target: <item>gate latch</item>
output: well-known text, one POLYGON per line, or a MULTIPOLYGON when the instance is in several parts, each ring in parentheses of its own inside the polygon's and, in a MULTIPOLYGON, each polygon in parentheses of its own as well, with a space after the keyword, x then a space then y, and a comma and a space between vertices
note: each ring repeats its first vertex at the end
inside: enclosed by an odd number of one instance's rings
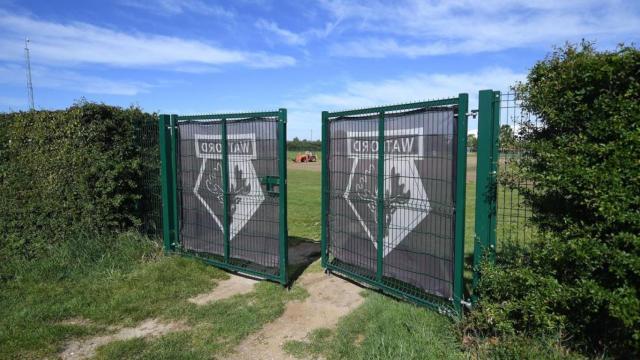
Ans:
POLYGON ((280 185, 280 178, 276 176, 265 176, 259 179, 261 184, 266 186, 267 193, 272 196, 276 196, 279 195, 279 191, 274 191, 274 187, 279 187, 280 185))

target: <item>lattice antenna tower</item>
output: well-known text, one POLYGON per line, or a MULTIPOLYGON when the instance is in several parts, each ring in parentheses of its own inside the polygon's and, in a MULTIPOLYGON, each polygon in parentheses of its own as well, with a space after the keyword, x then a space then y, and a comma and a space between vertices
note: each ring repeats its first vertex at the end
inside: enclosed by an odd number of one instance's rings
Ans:
POLYGON ((30 110, 34 110, 35 108, 34 104, 33 91, 30 60, 29 47, 28 49, 29 40, 27 37, 25 40, 25 46, 24 50, 25 52, 25 56, 27 83, 28 96, 30 108, 30 110))

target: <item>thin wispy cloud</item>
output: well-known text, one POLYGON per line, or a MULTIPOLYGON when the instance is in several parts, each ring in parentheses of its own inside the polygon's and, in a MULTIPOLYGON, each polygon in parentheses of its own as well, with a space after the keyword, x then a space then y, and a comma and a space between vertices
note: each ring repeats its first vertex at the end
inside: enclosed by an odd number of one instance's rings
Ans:
POLYGON ((307 41, 303 35, 295 33, 291 31, 279 27, 277 23, 263 19, 259 19, 255 24, 256 28, 262 30, 266 31, 274 35, 279 39, 285 43, 291 45, 304 45, 307 41))
POLYGON ((146 0, 142 1, 128 0, 124 0, 119 3, 126 6, 141 9, 160 15, 172 16, 187 13, 193 13, 202 15, 232 18, 235 14, 230 10, 218 5, 208 3, 198 0, 146 0))
MULTIPOLYGON (((36 88, 46 88, 67 90, 89 94, 121 95, 126 96, 131 96, 149 92, 154 86, 146 82, 133 80, 117 80, 91 75, 84 75, 75 71, 60 69, 54 69, 44 66, 34 66, 32 69, 32 75, 36 81, 36 88)), ((25 81, 23 67, 15 64, 9 64, 5 65, 0 65, 0 84, 19 85, 23 85, 25 81)))
POLYGON ((20 61, 23 55, 22 50, 25 35, 29 36, 32 42, 33 61, 48 64, 80 64, 85 63, 124 67, 166 67, 183 66, 189 64, 212 65, 222 65, 235 64, 258 68, 274 68, 293 65, 297 62, 293 57, 256 51, 242 51, 230 49, 196 40, 138 32, 124 32, 81 22, 65 24, 41 20, 30 17, 15 15, 0 11, 0 30, 3 35, 0 39, 0 60, 20 61))
MULTIPOLYGON (((335 111, 378 106, 435 99, 447 97, 456 97, 461 92, 468 92, 469 98, 469 105, 471 109, 477 109, 477 91, 481 89, 507 90, 518 82, 525 80, 527 74, 516 72, 508 68, 497 67, 482 69, 476 72, 461 72, 452 74, 442 73, 420 73, 390 78, 378 81, 347 81, 341 84, 337 90, 305 94, 299 97, 291 98, 285 102, 286 107, 290 109, 290 119, 289 126, 294 133, 308 134, 310 127, 319 132, 319 114, 324 110, 335 111)), ((476 121, 471 120, 469 124, 469 128, 477 128, 476 121)))
POLYGON ((466 53, 470 54, 539 45, 547 47, 551 44, 562 45, 565 41, 593 40, 616 43, 616 39, 623 35, 632 35, 640 32, 640 13, 628 3, 621 1, 556 1, 492 0, 480 2, 469 0, 438 2, 411 0, 387 2, 371 0, 363 1, 324 0, 320 3, 335 17, 341 19, 341 26, 351 34, 349 38, 330 44, 331 53, 338 56, 371 57, 402 56, 412 58, 426 56, 466 53))
POLYGON ((525 74, 515 72, 509 69, 497 67, 483 69, 477 72, 463 72, 451 74, 439 73, 420 73, 377 81, 348 81, 337 91, 309 94, 303 98, 291 101, 289 105, 296 108, 308 107, 332 111, 383 105, 387 104, 426 100, 452 96, 457 96, 459 92, 467 91, 472 92, 482 88, 506 89, 517 82, 525 79, 525 74))

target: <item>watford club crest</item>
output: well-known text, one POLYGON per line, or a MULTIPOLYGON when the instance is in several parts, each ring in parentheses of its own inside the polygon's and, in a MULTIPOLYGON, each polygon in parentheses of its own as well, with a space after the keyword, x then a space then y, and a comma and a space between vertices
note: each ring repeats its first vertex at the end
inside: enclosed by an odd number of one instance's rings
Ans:
MULTIPOLYGON (((384 245, 383 256, 387 255, 406 238, 408 234, 426 218, 431 209, 429 200, 416 166, 415 161, 423 158, 423 127, 413 129, 391 130, 385 131, 384 188, 384 245)), ((377 249, 377 195, 378 151, 379 147, 377 131, 371 132, 347 132, 348 157, 353 160, 346 190, 343 196, 353 211, 356 217, 377 249), (373 223, 364 219, 374 220, 375 228, 370 228, 367 224, 373 223)))
MULTIPOLYGON (((227 143, 229 170, 229 193, 230 241, 234 238, 253 216, 265 199, 255 169, 251 160, 256 159, 256 151, 255 134, 228 135, 227 143)), ((202 159, 199 173, 193 191, 196 196, 223 231, 224 202, 222 162, 222 144, 220 135, 203 135, 195 134, 196 157, 202 159)))

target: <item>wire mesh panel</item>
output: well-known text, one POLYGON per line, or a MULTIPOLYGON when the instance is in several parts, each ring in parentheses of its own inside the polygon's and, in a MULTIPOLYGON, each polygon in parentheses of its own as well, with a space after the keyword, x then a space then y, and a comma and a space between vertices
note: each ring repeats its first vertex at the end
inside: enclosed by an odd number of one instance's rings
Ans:
POLYGON ((444 309, 456 307, 454 298, 461 299, 455 286, 461 259, 456 262, 457 237, 456 220, 458 133, 458 98, 440 105, 424 103, 357 111, 326 114, 324 135, 325 149, 324 214, 323 259, 326 267, 380 287, 390 293, 444 309))
POLYGON ((279 112, 176 117, 175 133, 177 158, 175 167, 178 175, 176 201, 179 215, 176 248, 186 254, 197 256, 221 267, 256 275, 286 283, 287 240, 286 217, 286 171, 284 167, 286 133, 284 127, 286 123, 286 109, 279 112))
POLYGON ((518 161, 525 155, 522 148, 523 132, 527 127, 537 126, 537 118, 523 109, 517 92, 512 91, 501 94, 500 103, 499 153, 497 191, 497 230, 497 248, 498 252, 502 247, 512 245, 524 245, 528 243, 536 230, 530 220, 532 213, 531 209, 525 204, 524 199, 518 189, 532 186, 533 184, 519 175, 518 161))
POLYGON ((138 209, 141 219, 141 232, 154 236, 160 236, 162 227, 161 197, 160 170, 159 143, 158 121, 150 120, 145 119, 136 123, 136 136, 137 142, 140 152, 141 172, 142 172, 140 187, 141 197, 138 204, 138 209))

